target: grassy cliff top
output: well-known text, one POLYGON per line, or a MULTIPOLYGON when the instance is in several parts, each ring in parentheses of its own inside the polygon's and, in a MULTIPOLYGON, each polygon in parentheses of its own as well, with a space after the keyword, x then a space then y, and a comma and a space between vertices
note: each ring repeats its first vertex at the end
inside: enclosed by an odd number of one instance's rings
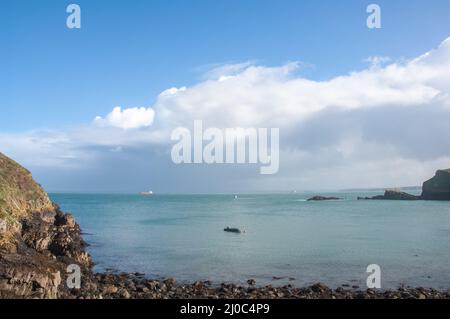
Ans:
POLYGON ((30 172, 12 160, 0 153, 0 218, 10 224, 17 222, 20 218, 25 217, 34 212, 39 212, 45 210, 52 210, 53 206, 48 196, 41 186, 34 181, 30 172))

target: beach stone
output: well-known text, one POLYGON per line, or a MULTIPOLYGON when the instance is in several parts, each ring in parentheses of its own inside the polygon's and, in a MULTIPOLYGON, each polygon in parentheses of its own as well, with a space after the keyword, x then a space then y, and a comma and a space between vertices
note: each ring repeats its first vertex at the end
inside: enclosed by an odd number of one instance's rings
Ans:
POLYGON ((107 285, 109 286, 104 287, 102 291, 105 294, 114 294, 118 292, 118 288, 117 287, 112 285, 107 285))
POLYGON ((169 278, 165 280, 164 283, 168 286, 174 286, 176 284, 176 280, 173 278, 169 278))
POLYGON ((311 290, 314 292, 319 293, 326 292, 330 291, 330 288, 329 288, 325 285, 321 283, 318 283, 316 284, 312 286, 311 285, 311 290))
POLYGON ((124 299, 129 299, 131 298, 131 294, 127 291, 129 290, 123 289, 119 292, 120 297, 124 299))

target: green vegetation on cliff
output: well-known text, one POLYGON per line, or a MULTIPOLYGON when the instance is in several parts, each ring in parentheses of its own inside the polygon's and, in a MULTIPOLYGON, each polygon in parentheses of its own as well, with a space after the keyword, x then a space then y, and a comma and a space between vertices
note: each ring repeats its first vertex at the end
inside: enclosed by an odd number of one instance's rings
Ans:
POLYGON ((46 210, 54 210, 53 205, 45 191, 34 181, 30 172, 12 160, 0 153, 0 247, 6 243, 11 239, 11 235, 12 229, 16 229, 19 224, 19 220, 30 215, 34 212, 40 212, 46 210))

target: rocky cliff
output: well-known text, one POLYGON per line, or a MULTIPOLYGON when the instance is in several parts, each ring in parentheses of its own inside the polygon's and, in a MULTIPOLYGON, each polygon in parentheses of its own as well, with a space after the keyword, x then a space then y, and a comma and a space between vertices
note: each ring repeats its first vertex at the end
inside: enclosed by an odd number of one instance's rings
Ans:
POLYGON ((92 264, 90 256, 85 252, 85 242, 81 239, 80 228, 71 215, 62 213, 57 205, 53 204, 41 186, 35 183, 29 171, 0 153, 0 298, 30 298, 34 297, 43 298, 57 298, 67 292, 62 283, 65 277, 67 266, 71 264, 78 264, 84 272, 89 272, 92 264))
POLYGON ((25 169, 16 163, 0 153, 0 232, 1 236, 0 243, 0 247, 11 249, 15 247, 14 241, 17 239, 15 235, 20 231, 21 223, 21 219, 31 215, 34 212, 50 212, 54 211, 54 207, 46 194, 40 186, 34 182, 30 173, 25 169))
POLYGON ((445 170, 438 170, 433 178, 423 183, 422 194, 422 199, 429 200, 450 200, 450 169, 445 170))

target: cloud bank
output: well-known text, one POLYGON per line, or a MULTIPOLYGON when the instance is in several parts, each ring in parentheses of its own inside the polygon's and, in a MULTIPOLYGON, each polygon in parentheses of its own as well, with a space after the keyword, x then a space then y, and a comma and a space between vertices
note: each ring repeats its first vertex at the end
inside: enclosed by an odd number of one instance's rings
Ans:
POLYGON ((301 76, 300 63, 289 63, 276 67, 261 66, 250 62, 216 67, 206 73, 202 81, 190 87, 172 88, 163 91, 151 107, 125 108, 116 107, 104 117, 98 117, 90 124, 64 130, 23 132, 14 134, 0 133, 0 149, 25 165, 40 172, 51 170, 65 170, 68 176, 75 170, 81 175, 100 171, 99 166, 111 165, 115 169, 105 170, 103 174, 116 174, 117 180, 136 172, 136 180, 126 182, 142 186, 150 184, 157 190, 159 186, 162 191, 224 191, 240 188, 250 191, 263 190, 398 186, 414 185, 433 174, 436 169, 450 166, 450 55, 450 37, 437 47, 418 57, 400 62, 384 57, 369 57, 369 68, 322 81, 314 81, 301 76), (205 166, 200 167, 174 166, 170 159, 170 132, 178 126, 192 127, 193 121, 201 119, 208 127, 278 127, 281 135, 280 173, 276 176, 262 178, 255 167, 235 167, 205 166), (165 175, 154 173, 163 170, 165 175))

